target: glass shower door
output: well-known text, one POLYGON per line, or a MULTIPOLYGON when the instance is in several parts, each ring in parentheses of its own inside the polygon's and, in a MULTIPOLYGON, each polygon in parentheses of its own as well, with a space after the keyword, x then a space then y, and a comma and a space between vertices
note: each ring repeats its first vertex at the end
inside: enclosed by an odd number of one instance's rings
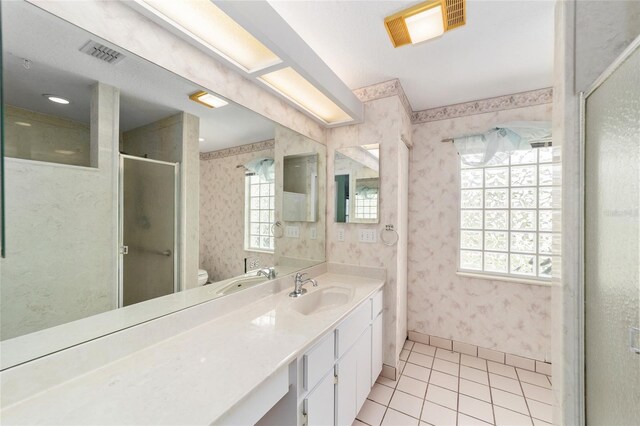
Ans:
POLYGON ((177 164, 133 157, 121 155, 121 204, 120 208, 121 226, 121 266, 120 306, 125 306, 173 293, 177 290, 176 263, 176 212, 177 164))
POLYGON ((639 218, 640 196, 640 48, 636 48, 585 100, 585 293, 585 394, 586 420, 588 425, 638 425, 640 421, 640 294, 639 274, 640 262, 640 235, 639 218))

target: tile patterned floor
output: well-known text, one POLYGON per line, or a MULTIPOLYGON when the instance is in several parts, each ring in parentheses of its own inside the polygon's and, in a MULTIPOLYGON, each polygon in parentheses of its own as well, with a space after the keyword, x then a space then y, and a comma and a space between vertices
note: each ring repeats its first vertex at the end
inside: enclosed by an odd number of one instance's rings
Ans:
POLYGON ((541 374, 463 354, 449 351, 415 342, 407 341, 401 354, 401 375, 396 382, 380 376, 352 426, 377 425, 401 426, 453 425, 542 426, 551 425, 552 407, 551 377, 541 374))

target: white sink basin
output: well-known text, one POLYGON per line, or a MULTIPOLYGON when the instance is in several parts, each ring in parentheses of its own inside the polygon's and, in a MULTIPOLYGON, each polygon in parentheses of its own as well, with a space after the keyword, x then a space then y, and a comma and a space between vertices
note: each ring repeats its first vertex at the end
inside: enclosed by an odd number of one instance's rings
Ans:
POLYGON ((353 292, 351 288, 343 287, 333 286, 314 291, 301 296, 292 301, 290 308, 304 315, 309 315, 341 306, 350 302, 353 297, 353 292))
POLYGON ((220 289, 218 293, 220 295, 227 295, 238 291, 243 289, 248 288, 267 281, 267 278, 263 276, 249 276, 235 279, 220 289))

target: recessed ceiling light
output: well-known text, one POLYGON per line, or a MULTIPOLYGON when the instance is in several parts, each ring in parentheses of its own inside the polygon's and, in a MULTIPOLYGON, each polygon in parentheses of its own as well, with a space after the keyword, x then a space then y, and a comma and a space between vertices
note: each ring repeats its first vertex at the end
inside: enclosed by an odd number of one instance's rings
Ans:
POLYGON ((65 105, 70 104, 70 101, 66 99, 56 95, 47 94, 43 94, 43 96, 52 102, 65 105))
POLYGON ((13 123, 19 126, 27 127, 31 127, 32 125, 30 123, 21 121, 17 121, 13 123))
POLYGON ((73 155, 77 152, 74 151, 68 150, 54 150, 54 152, 59 154, 66 155, 73 155))
POLYGON ((385 26, 395 48, 408 44, 416 44, 440 36, 445 32, 463 25, 466 21, 466 9, 465 0, 431 0, 416 5, 385 18, 385 26))
POLYGON ((206 106, 210 108, 218 108, 224 106, 228 104, 228 102, 204 91, 199 91, 190 95, 189 99, 206 106))
POLYGON ((259 79, 274 90, 293 102, 317 118, 327 124, 335 124, 347 122, 354 119, 344 111, 323 93, 314 86, 291 67, 287 67, 262 75, 259 79))
POLYGON ((247 72, 254 72, 282 62, 282 60, 251 34, 226 14, 211 1, 207 0, 136 0, 137 3, 198 43, 229 61, 247 72))
POLYGON ((203 142, 206 140, 203 138, 199 138, 199 142, 203 142))

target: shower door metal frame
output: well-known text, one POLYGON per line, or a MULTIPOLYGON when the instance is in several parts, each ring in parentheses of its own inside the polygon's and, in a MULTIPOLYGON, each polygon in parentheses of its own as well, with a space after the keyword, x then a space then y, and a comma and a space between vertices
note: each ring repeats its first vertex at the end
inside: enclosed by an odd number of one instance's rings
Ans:
POLYGON ((585 325, 585 204, 586 197, 585 190, 585 178, 586 165, 585 161, 586 145, 586 104, 587 98, 601 86, 636 50, 640 49, 640 36, 637 36, 626 48, 599 76, 586 91, 579 92, 579 154, 580 158, 579 177, 580 192, 579 197, 579 263, 578 302, 579 306, 578 329, 578 339, 579 351, 578 355, 579 369, 578 379, 580 410, 580 424, 586 425, 586 390, 585 336, 586 332, 585 325))
POLYGON ((123 308, 124 282, 124 253, 122 249, 124 245, 124 159, 147 162, 171 166, 174 168, 174 237, 173 244, 174 264, 173 273, 174 293, 178 292, 181 288, 179 268, 181 256, 179 239, 181 218, 180 215, 180 162, 168 162, 124 154, 119 154, 118 187, 118 244, 117 248, 118 254, 118 277, 117 308, 123 308))

